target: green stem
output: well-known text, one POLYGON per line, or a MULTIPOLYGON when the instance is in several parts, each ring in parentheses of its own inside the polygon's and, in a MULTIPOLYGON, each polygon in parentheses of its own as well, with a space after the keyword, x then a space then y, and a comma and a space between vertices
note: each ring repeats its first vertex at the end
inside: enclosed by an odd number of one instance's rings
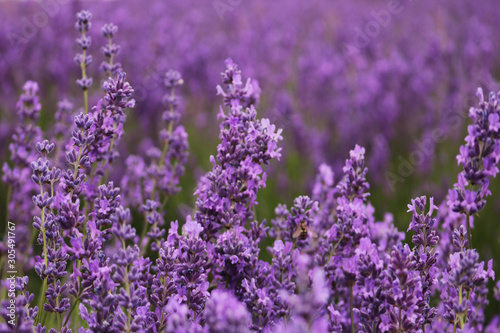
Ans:
MULTIPOLYGON (((45 299, 45 294, 47 290, 47 276, 43 280, 42 293, 39 298, 39 303, 37 316, 36 318, 39 323, 43 323, 45 316, 45 312, 43 310, 43 306, 45 299), (42 311, 44 312, 44 318, 41 317, 42 311)), ((40 231, 42 232, 43 240, 43 247, 44 259, 45 269, 48 269, 47 246, 47 242, 45 226, 45 207, 43 207, 41 214, 42 223, 40 231)), ((43 199, 44 192, 42 183, 40 186, 40 193, 43 199)))
POLYGON ((402 314, 401 307, 398 307, 399 311, 399 323, 398 332, 402 332, 402 314))
POLYGON ((354 319, 353 312, 353 286, 351 283, 350 288, 350 311, 351 327, 352 333, 355 333, 354 319))
POLYGON ((62 326, 61 327, 62 319, 62 315, 63 314, 59 313, 57 315, 57 321, 59 330, 61 330, 62 326))
MULTIPOLYGON (((84 79, 87 77, 86 74, 86 67, 85 63, 87 51, 85 48, 83 51, 83 56, 82 63, 80 64, 82 75, 82 79, 84 79)), ((84 91, 83 90, 84 100, 84 106, 85 114, 88 114, 88 93, 86 87, 84 91)), ((82 37, 85 37, 85 32, 82 32, 82 37)))
POLYGON ((469 221, 470 217, 470 215, 468 212, 466 215, 466 226, 468 238, 468 248, 471 249, 472 249, 472 241, 471 230, 469 221))
MULTIPOLYGON (((111 54, 110 56, 109 63, 111 69, 113 65, 113 62, 114 54, 111 54)), ((108 37, 108 44, 111 50, 112 44, 112 38, 110 37, 108 37)), ((110 71, 107 73, 110 77, 112 75, 112 71, 110 71)))
MULTIPOLYGON (((80 298, 82 294, 80 277, 78 277, 77 280, 78 286, 77 290, 79 290, 79 292, 75 299, 73 304, 71 307, 70 311, 69 311, 65 320, 63 326, 66 326, 71 317, 71 315, 74 310, 79 302, 80 298)), ((76 269, 78 270, 80 267, 81 263, 81 259, 78 259, 77 261, 77 265, 76 269)))
MULTIPOLYGON (((45 229, 45 208, 46 207, 42 208, 42 223, 41 230, 43 238, 43 244, 44 258, 45 268, 48 269, 47 249, 47 243, 45 229)), ((43 192, 43 187, 40 183, 40 192, 43 199, 44 190, 43 192)))
MULTIPOLYGON (((80 161, 82 154, 83 150, 84 149, 80 147, 78 157, 75 163, 74 172, 74 173, 73 177, 76 178, 80 161)), ((70 193, 70 200, 72 200, 72 196, 73 196, 74 189, 72 189, 70 193)))
MULTIPOLYGON (((463 329, 465 323, 465 319, 462 313, 459 316, 460 324, 460 328, 463 329)), ((463 299, 462 291, 463 292, 462 286, 460 286, 459 289, 459 307, 462 303, 463 299)))
POLYGON ((36 318, 36 322, 39 323, 41 323, 43 327, 42 312, 46 311, 43 311, 43 306, 45 299, 45 295, 47 288, 47 280, 48 279, 44 278, 42 288, 42 292, 39 298, 38 306, 38 310, 36 318))
MULTIPOLYGON (((105 174, 103 178, 101 178, 101 184, 106 184, 108 180, 109 176, 110 165, 108 163, 108 167, 106 169, 105 174)), ((115 138, 114 133, 110 143, 109 152, 111 153, 114 146, 115 138)), ((102 167, 104 167, 106 163, 106 160, 103 160, 102 167)), ((117 125, 113 126, 116 127, 116 126, 117 125)))
POLYGON ((87 90, 84 90, 84 105, 85 113, 88 114, 88 94, 87 90))
MULTIPOLYGON (((130 289, 128 277, 128 269, 126 266, 125 271, 125 286, 126 292, 130 299, 130 289)), ((129 308, 125 310, 129 313, 127 313, 128 320, 127 321, 127 332, 130 332, 131 318, 131 309, 129 308)))
MULTIPOLYGON (((169 142, 167 140, 164 145, 161 157, 159 163, 159 168, 161 168, 163 166, 166 155, 168 151, 169 146, 169 142)), ((154 199, 154 195, 156 190, 156 179, 153 180, 153 185, 150 198, 152 200, 154 199)), ((173 128, 173 123, 171 122, 169 124, 168 131, 171 135, 173 128)))
POLYGON ((77 303, 78 305, 79 295, 75 300, 70 309, 63 324, 63 326, 66 326, 70 318, 72 313, 76 307, 77 303))

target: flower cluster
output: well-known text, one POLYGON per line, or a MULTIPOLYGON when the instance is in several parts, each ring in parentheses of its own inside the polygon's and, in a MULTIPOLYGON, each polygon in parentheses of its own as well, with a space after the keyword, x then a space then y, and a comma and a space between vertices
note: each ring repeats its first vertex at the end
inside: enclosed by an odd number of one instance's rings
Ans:
POLYGON ((482 89, 479 88, 477 94, 479 101, 479 106, 470 109, 469 114, 475 124, 468 126, 468 136, 465 138, 466 144, 460 147, 460 153, 457 157, 458 163, 463 165, 464 169, 459 175, 458 181, 455 189, 450 190, 450 201, 453 210, 458 211, 472 215, 481 210, 485 204, 485 197, 491 194, 489 190, 489 177, 495 177, 499 171, 497 166, 498 160, 498 152, 499 148, 498 143, 500 124, 500 105, 498 101, 500 95, 493 93, 490 94, 489 101, 485 101, 482 89), (479 187, 473 191, 464 189, 469 185, 479 187))
POLYGON ((433 198, 430 199, 429 210, 425 215, 426 203, 426 197, 424 196, 412 200, 412 204, 408 206, 408 212, 413 212, 413 217, 408 229, 415 231, 416 234, 412 237, 412 241, 415 246, 414 252, 416 269, 419 271, 422 277, 422 300, 424 308, 423 314, 424 318, 424 324, 430 324, 436 315, 436 309, 430 305, 430 298, 433 285, 435 284, 438 272, 436 265, 438 255, 435 251, 439 241, 439 237, 435 228, 436 219, 432 217, 432 212, 438 208, 434 205, 433 198))
POLYGON ((218 93, 224 97, 224 104, 230 109, 225 112, 222 106, 218 117, 222 120, 219 137, 221 141, 217 148, 217 157, 211 156, 213 168, 201 181, 195 193, 198 197, 196 205, 197 211, 194 217, 200 224, 204 225, 203 238, 207 240, 214 238, 220 230, 244 225, 253 219, 252 209, 257 203, 257 194, 259 189, 265 186, 266 174, 262 169, 262 165, 268 164, 271 159, 279 159, 281 155, 278 143, 281 139, 281 129, 277 129, 268 119, 257 119, 257 113, 255 107, 260 91, 249 79, 246 86, 242 84, 241 72, 231 59, 226 59, 226 71, 222 73, 222 82, 225 87, 217 86, 218 93))

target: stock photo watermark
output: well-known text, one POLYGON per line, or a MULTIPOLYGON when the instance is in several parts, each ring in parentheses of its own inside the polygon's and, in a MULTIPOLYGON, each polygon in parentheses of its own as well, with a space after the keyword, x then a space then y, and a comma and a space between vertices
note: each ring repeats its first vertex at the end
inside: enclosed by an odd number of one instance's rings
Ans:
POLYGON ((221 20, 224 18, 224 14, 227 12, 231 12, 235 10, 235 8, 239 6, 243 1, 244 0, 216 0, 212 2, 214 9, 221 20))
POLYGON ((61 7, 69 2, 69 0, 43 0, 38 2, 39 9, 32 14, 23 16, 20 21, 21 27, 15 31, 8 32, 7 36, 11 46, 16 48, 18 50, 26 45, 29 41, 38 36, 40 30, 49 25, 49 19, 55 17, 61 9, 61 7))
POLYGON ((163 75, 159 73, 164 73, 167 71, 162 71, 156 67, 147 66, 145 69, 145 74, 142 80, 139 84, 134 84, 134 97, 136 101, 140 102, 146 100, 150 92, 160 87, 163 83, 163 75))
POLYGON ((17 277, 16 260, 16 247, 15 230, 16 228, 15 223, 8 221, 7 229, 7 236, 6 241, 7 249, 7 263, 6 267, 7 279, 6 277, 7 284, 6 288, 7 288, 8 301, 7 310, 8 324, 14 326, 16 325, 16 281, 17 277))
POLYGON ((446 131, 441 128, 436 128, 431 131, 429 136, 416 141, 415 140, 414 147, 415 147, 405 158, 403 155, 399 155, 397 159, 398 163, 396 168, 396 172, 387 171, 384 173, 384 177, 392 192, 395 190, 397 184, 401 184, 405 182, 407 178, 411 177, 415 173, 416 169, 424 163, 433 154, 434 148, 437 144, 444 142, 448 134, 449 134, 460 129, 465 119, 468 119, 468 112, 462 111, 472 104, 472 100, 464 100, 462 103, 453 108, 448 112, 443 115, 448 130, 446 131))
POLYGON ((365 26, 357 26, 353 27, 354 37, 351 43, 342 43, 341 50, 345 58, 349 59, 352 55, 359 54, 361 50, 366 47, 380 34, 383 29, 388 27, 392 21, 394 16, 400 14, 404 9, 404 3, 411 2, 413 0, 390 0, 384 9, 374 10, 370 11, 370 20, 363 25, 365 26))

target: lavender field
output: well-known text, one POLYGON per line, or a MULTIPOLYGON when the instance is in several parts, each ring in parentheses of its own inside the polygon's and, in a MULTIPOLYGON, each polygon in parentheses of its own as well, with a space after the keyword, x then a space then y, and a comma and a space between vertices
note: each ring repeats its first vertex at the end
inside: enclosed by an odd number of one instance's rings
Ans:
POLYGON ((500 4, 493 0, 476 3, 464 0, 289 1, 241 0, 150 0, 146 1, 0 0, 0 332, 70 333, 101 332, 237 333, 244 332, 500 332, 500 283, 494 272, 500 272, 500 182, 498 178, 500 155, 500 4))

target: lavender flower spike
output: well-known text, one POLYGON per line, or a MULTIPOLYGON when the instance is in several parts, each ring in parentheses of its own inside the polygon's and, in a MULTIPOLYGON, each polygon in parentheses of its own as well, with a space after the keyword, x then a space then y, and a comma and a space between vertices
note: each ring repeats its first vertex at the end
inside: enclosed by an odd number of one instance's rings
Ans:
POLYGON ((463 164, 463 169, 458 176, 457 182, 453 189, 449 190, 448 199, 448 204, 453 211, 460 212, 467 215, 466 227, 468 231, 469 243, 469 247, 472 246, 469 216, 474 215, 484 208, 486 202, 485 198, 491 194, 489 187, 489 179, 496 176, 499 171, 497 165, 500 160, 500 92, 496 93, 491 92, 488 101, 485 101, 482 89, 478 88, 477 94, 479 101, 478 107, 472 107, 469 112, 469 117, 473 120, 473 124, 468 126, 468 134, 465 139, 466 143, 460 147, 460 153, 457 157, 458 165, 463 164))
POLYGON ((422 196, 411 201, 412 203, 408 205, 409 211, 413 213, 412 221, 409 226, 408 231, 412 230, 417 233, 412 237, 412 241, 415 246, 414 253, 416 264, 416 270, 420 271, 422 278, 422 287, 423 297, 419 305, 424 319, 423 325, 431 324, 433 319, 437 313, 437 309, 430 305, 431 292, 437 281, 438 271, 436 264, 439 253, 434 250, 438 244, 439 240, 435 227, 436 219, 432 217, 432 213, 438 207, 434 205, 434 199, 430 197, 429 210, 425 214, 426 206, 426 197, 422 196))
POLYGON ((80 68, 82 77, 76 81, 78 85, 83 90, 84 96, 84 109, 86 114, 89 112, 88 107, 88 94, 87 90, 89 89, 93 81, 91 77, 87 77, 86 69, 92 62, 92 55, 87 55, 87 51, 91 44, 91 37, 87 35, 92 25, 90 21, 92 15, 89 11, 83 10, 77 14, 77 21, 75 25, 76 29, 81 33, 80 37, 76 39, 78 46, 82 49, 82 53, 77 54, 74 59, 77 64, 80 68))

